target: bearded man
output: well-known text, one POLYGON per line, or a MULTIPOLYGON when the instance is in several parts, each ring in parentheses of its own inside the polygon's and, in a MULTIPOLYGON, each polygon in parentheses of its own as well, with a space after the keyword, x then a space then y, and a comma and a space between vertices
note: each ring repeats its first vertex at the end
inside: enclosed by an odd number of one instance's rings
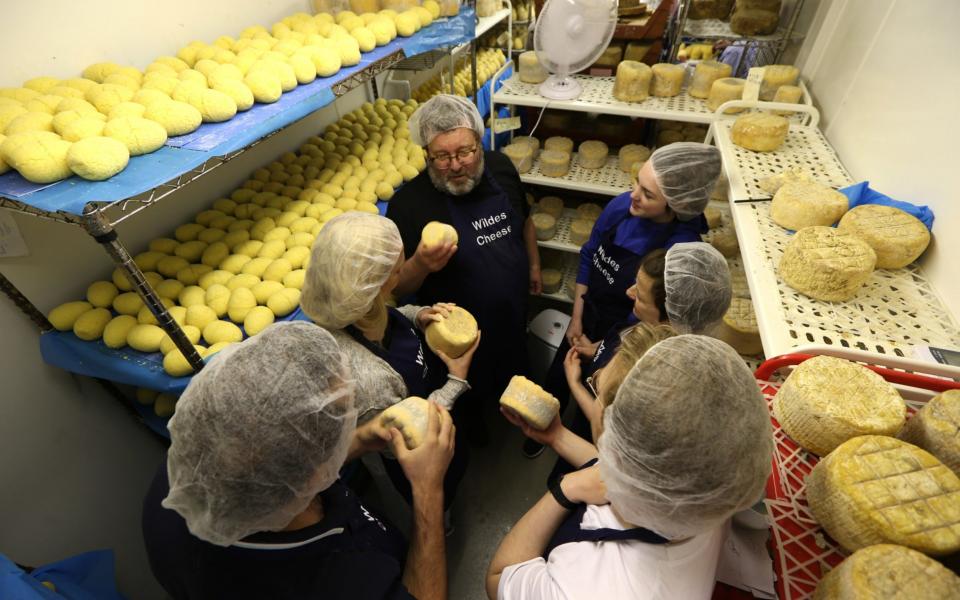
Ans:
POLYGON ((397 297, 414 294, 418 303, 425 306, 450 301, 469 311, 476 319, 483 335, 471 368, 472 398, 463 397, 453 415, 458 427, 464 427, 468 439, 482 446, 486 436, 480 411, 482 406, 493 407, 511 376, 526 372, 526 325, 527 295, 541 293, 540 261, 535 232, 520 177, 509 159, 499 152, 485 152, 482 147, 483 121, 477 109, 467 98, 440 94, 422 105, 409 119, 410 141, 425 148, 427 169, 400 189, 390 202, 386 216, 395 222, 402 236, 406 258, 396 290, 397 297), (421 241, 422 228, 433 220, 454 226, 460 241, 427 247, 421 241))

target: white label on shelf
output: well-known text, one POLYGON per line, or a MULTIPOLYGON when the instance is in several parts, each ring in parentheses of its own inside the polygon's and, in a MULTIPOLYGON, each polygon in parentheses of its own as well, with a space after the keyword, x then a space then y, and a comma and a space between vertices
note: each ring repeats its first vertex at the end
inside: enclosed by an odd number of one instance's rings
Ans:
POLYGON ((12 214, 6 210, 0 209, 0 257, 19 257, 29 255, 28 249, 24 241, 12 214))
POLYGON ((748 101, 758 101, 760 86, 763 79, 765 68, 763 67, 752 67, 749 71, 744 88, 742 99, 748 101))
POLYGON ((494 133, 498 134, 507 131, 515 130, 521 128, 521 121, 519 116, 506 118, 498 118, 494 120, 494 133))

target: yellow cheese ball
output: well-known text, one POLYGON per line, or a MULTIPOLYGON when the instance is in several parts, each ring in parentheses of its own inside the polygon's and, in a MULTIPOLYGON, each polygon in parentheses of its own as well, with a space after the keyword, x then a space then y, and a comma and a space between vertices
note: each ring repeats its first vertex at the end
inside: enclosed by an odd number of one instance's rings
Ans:
POLYGON ((367 27, 373 34, 375 38, 377 46, 382 46, 387 44, 394 39, 397 35, 396 25, 392 19, 378 18, 369 23, 367 27))
MULTIPOLYGON (((137 319, 140 324, 149 324, 158 325, 158 321, 153 313, 147 305, 143 305, 137 313, 137 319)), ((160 298, 161 303, 168 311, 175 306, 172 300, 167 298, 160 298)))
POLYGON ((228 315, 231 320, 237 323, 242 323, 250 310, 258 304, 253 293, 249 288, 243 287, 238 287, 232 291, 228 304, 228 315))
POLYGON ((206 349, 205 358, 211 357, 218 352, 236 343, 237 342, 233 342, 226 341, 224 342, 219 342, 211 345, 206 349))
POLYGON ((287 315, 294 311, 298 306, 300 301, 300 291, 297 289, 287 288, 271 296, 267 302, 267 307, 278 317, 282 317, 287 315))
POLYGON ((253 257, 238 253, 236 253, 229 256, 222 261, 218 267, 221 270, 227 271, 233 274, 239 273, 245 264, 250 261, 253 257))
POLYGON ((150 353, 159 351, 161 341, 166 334, 159 326, 152 324, 138 324, 129 331, 127 338, 127 343, 132 349, 150 353))
POLYGON ((415 6, 407 12, 413 12, 418 17, 419 21, 421 27, 425 27, 431 24, 434 18, 430 10, 421 6, 415 6))
POLYGON ((294 246, 285 252, 282 256, 282 258, 286 259, 294 269, 298 269, 302 267, 305 260, 310 253, 310 246, 294 246))
POLYGON ((179 304, 184 307, 188 308, 194 305, 203 305, 205 302, 205 298, 206 290, 196 285, 191 285, 183 288, 177 298, 179 304))
POLYGON ((158 396, 159 392, 145 388, 136 388, 135 399, 139 404, 148 406, 153 404, 158 396))
MULTIPOLYGON (((193 325, 181 325, 181 329, 191 344, 196 344, 199 342, 201 335, 201 329, 193 325)), ((169 335, 165 335, 160 344, 160 352, 165 355, 177 347, 169 335)))
POLYGON ((243 322, 243 326, 244 330, 248 336, 253 336, 259 333, 268 326, 274 322, 275 318, 274 314, 268 307, 262 306, 258 306, 251 309, 247 314, 243 322))
POLYGON ((101 135, 105 126, 105 122, 100 118, 89 116, 81 116, 74 119, 53 119, 58 132, 64 140, 73 142, 92 137, 101 135))
POLYGON ((23 83, 23 87, 29 89, 42 93, 47 93, 49 89, 59 85, 60 81, 59 79, 47 76, 43 76, 41 77, 36 77, 28 80, 23 83))
POLYGON ((131 101, 123 102, 113 107, 107 116, 108 120, 124 117, 142 117, 146 109, 146 105, 131 101))
POLYGON ((0 105, 0 132, 4 132, 6 128, 14 119, 29 112, 20 104, 11 104, 9 105, 0 105))
POLYGON ((194 326, 201 330, 209 323, 213 321, 218 320, 218 316, 215 310, 205 304, 195 304, 187 307, 186 318, 186 324, 194 326))
POLYGON ((244 265, 244 266, 241 270, 241 275, 249 275, 261 279, 263 274, 272 261, 273 259, 262 257, 256 257, 244 265))
POLYGON ((166 279, 156 286, 155 285, 155 290, 158 296, 168 298, 172 300, 177 298, 184 288, 186 286, 181 282, 174 279, 166 279))
POLYGON ((225 285, 234 275, 233 273, 220 269, 218 269, 203 275, 198 281, 198 285, 207 291, 214 284, 225 285))
POLYGON ((317 73, 318 77, 328 77, 337 73, 340 69, 342 65, 340 54, 335 48, 320 48, 311 54, 311 58, 317 73))
POLYGON ((352 66, 358 64, 361 59, 361 54, 359 44, 356 39, 349 35, 335 39, 336 49, 339 54, 342 66, 352 66))
POLYGON ((209 247, 207 243, 197 240, 191 240, 180 244, 176 249, 174 254, 192 263, 198 261, 207 247, 209 247))
POLYGON ((114 300, 112 306, 115 311, 121 314, 128 315, 137 315, 143 306, 143 302, 139 295, 135 292, 130 291, 118 295, 114 300))
POLYGON ((115 72, 119 71, 120 66, 111 62, 101 62, 99 63, 94 63, 83 70, 82 77, 98 83, 102 82, 106 77, 115 72))
POLYGON ((133 316, 129 315, 120 315, 113 318, 105 327, 102 335, 104 343, 107 347, 117 349, 126 346, 129 333, 138 323, 137 319, 133 316))
POLYGON ((311 59, 307 56, 303 54, 295 54, 288 59, 289 64, 293 70, 298 83, 301 84, 306 84, 315 80, 317 75, 316 69, 311 59))
POLYGON ((202 121, 202 116, 199 110, 187 103, 173 100, 169 102, 157 102, 148 106, 144 114, 144 118, 157 122, 166 130, 168 136, 184 135, 197 129, 202 121))
POLYGON ((292 271, 283 277, 282 281, 282 285, 287 288, 297 289, 298 290, 302 289, 306 270, 302 268, 292 271))
POLYGON ((72 301, 57 306, 48 313, 47 318, 56 330, 63 331, 71 331, 77 319, 84 313, 94 309, 93 305, 85 301, 72 301))
POLYGON ((226 243, 219 241, 211 244, 204 249, 200 259, 202 264, 207 265, 212 267, 216 267, 222 263, 230 254, 230 250, 226 243))
POLYGON ((285 276, 293 270, 292 264, 287 260, 282 258, 278 258, 269 263, 269 264, 262 274, 261 279, 268 281, 273 281, 280 282, 283 278, 285 276))
POLYGON ((182 327, 185 325, 186 311, 187 309, 181 306, 170 306, 166 309, 175 322, 182 327))
POLYGON ((176 256, 165 256, 157 262, 156 271, 167 278, 176 278, 179 271, 190 266, 188 261, 176 256))
POLYGON ((265 305, 270 297, 274 294, 284 289, 284 284, 278 281, 262 281, 257 283, 250 288, 258 304, 265 305))
MULTIPOLYGON (((161 90, 144 88, 138 91, 134 96, 131 101, 141 105, 145 108, 155 102, 169 101, 171 99, 169 95, 161 90)), ((136 116, 143 117, 142 113, 136 116)))
MULTIPOLYGON (((70 176, 72 172, 67 162, 67 155, 72 144, 66 141, 58 139, 54 140, 45 137, 34 139, 16 147, 13 152, 4 152, 4 159, 12 166, 26 179, 35 183, 50 183, 64 179, 70 176)), ((8 136, 4 144, 6 145, 15 136, 8 136)))
POLYGON ((207 324, 203 331, 203 338, 208 344, 213 345, 224 342, 240 342, 243 338, 243 334, 240 328, 236 325, 227 321, 220 320, 207 324))
POLYGON ((190 104, 196 108, 200 112, 203 122, 220 122, 229 120, 236 115, 238 107, 236 103, 228 94, 214 90, 206 89, 190 97, 190 104))
POLYGON ((94 307, 101 308, 106 308, 111 306, 113 301, 119 293, 115 285, 108 281, 97 281, 88 286, 86 294, 87 301, 94 307))
POLYGON ((258 69, 248 72, 245 76, 244 83, 250 90, 256 102, 265 103, 272 103, 278 101, 283 92, 280 77, 275 73, 265 69, 258 69))
MULTIPOLYGON (((181 377, 191 375, 194 371, 179 349, 175 348, 164 356, 163 361, 163 367, 166 373, 173 377, 181 377)), ((172 415, 173 410, 166 407, 162 411, 156 408, 155 404, 155 410, 159 416, 166 416, 168 409, 172 415)), ((194 346, 202 358, 206 349, 200 346, 194 346)))
POLYGON ((214 284, 209 286, 206 290, 204 303, 216 313, 218 319, 227 314, 229 299, 232 291, 223 284, 214 284))
MULTIPOLYGON (((10 168, 10 167, 3 158, 1 153, 0 156, 0 174, 7 172, 10 168)), ((0 144, 1 146, 6 136, 0 133, 0 144)))
POLYGON ((178 241, 183 242, 191 241, 197 239, 199 233, 205 229, 205 227, 196 223, 187 223, 176 228, 174 232, 174 236, 178 241))
POLYGON ((440 14, 440 7, 438 3, 434 0, 424 0, 421 6, 428 11, 433 19, 439 18, 440 14))
POLYGON ((156 238, 149 243, 148 246, 149 251, 154 252, 158 252, 167 255, 174 255, 177 247, 179 246, 180 242, 174 239, 168 238, 156 238))
MULTIPOLYGON (((286 250, 286 243, 281 239, 274 239, 270 240, 266 240, 258 253, 258 257, 267 258, 273 260, 281 257, 286 250)), ((282 237, 285 239, 290 234, 286 234, 282 237)))
POLYGON ((135 91, 131 88, 116 84, 104 83, 89 89, 84 95, 85 99, 93 105, 101 113, 108 115, 112 109, 120 103, 129 101, 133 98, 135 91))
POLYGON ((67 164, 73 172, 84 179, 98 181, 107 179, 123 170, 129 161, 129 152, 125 144, 112 138, 99 136, 101 137, 91 137, 75 142, 70 148, 67 155, 67 164))
POLYGON ((117 140, 126 145, 131 156, 136 156, 153 152, 163 146, 168 136, 166 128, 158 122, 142 117, 129 116, 109 120, 103 127, 103 135, 117 140))
POLYGON ((368 52, 374 49, 377 45, 377 39, 375 34, 369 29, 363 26, 359 26, 351 31, 351 36, 357 41, 360 52, 368 52))
POLYGON ((396 15, 394 20, 398 35, 402 37, 410 37, 416 33, 420 26, 420 21, 418 16, 407 12, 396 15))
POLYGON ((193 286, 197 284, 200 278, 207 273, 211 272, 213 268, 207 265, 197 264, 192 264, 176 272, 176 279, 187 286, 193 286))
POLYGON ((73 329, 74 334, 79 338, 86 341, 93 341, 99 339, 103 334, 104 329, 112 318, 110 311, 105 308, 95 308, 82 314, 76 319, 73 329))

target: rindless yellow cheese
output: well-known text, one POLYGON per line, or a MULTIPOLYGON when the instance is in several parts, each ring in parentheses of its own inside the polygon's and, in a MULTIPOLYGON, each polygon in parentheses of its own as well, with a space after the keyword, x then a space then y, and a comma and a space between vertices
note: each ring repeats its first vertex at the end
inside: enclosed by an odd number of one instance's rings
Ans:
POLYGON ((562 284, 562 275, 560 271, 555 269, 546 268, 541 271, 541 276, 543 292, 545 294, 555 294, 559 292, 562 284))
POLYGON ((750 356, 760 354, 763 350, 755 313, 753 308, 752 301, 748 298, 735 297, 731 299, 730 307, 725 314, 715 336, 727 343, 740 354, 750 356))
POLYGON ((578 149, 578 160, 580 167, 588 169, 598 169, 605 166, 608 153, 608 148, 607 144, 601 141, 593 140, 589 140, 581 143, 578 149))
POLYGON ((960 474, 960 390, 949 390, 938 395, 930 400, 912 417, 907 422, 904 428, 899 432, 898 437, 931 453, 955 473, 960 474))
POLYGON ((529 144, 515 142, 504 147, 502 151, 511 161, 519 173, 527 173, 532 168, 533 160, 533 151, 529 144))
POLYGON ((777 150, 784 142, 789 130, 789 121, 781 116, 763 113, 750 113, 739 117, 734 122, 731 135, 733 143, 747 149, 760 152, 768 152, 777 150))
POLYGON ((422 243, 427 247, 434 247, 446 243, 457 244, 459 240, 456 229, 451 225, 435 221, 431 221, 423 228, 421 236, 422 243))
POLYGON ((880 376, 862 365, 836 357, 818 356, 802 362, 790 375, 778 391, 773 402, 774 414, 785 432, 803 448, 820 456, 826 455, 848 439, 863 435, 894 435, 902 426, 906 417, 906 405, 894 387, 880 376))
POLYGON ((672 97, 678 95, 681 91, 685 73, 685 69, 682 65, 678 65, 667 63, 659 63, 651 66, 652 76, 652 80, 650 86, 650 95, 657 97, 672 97))
POLYGON ((960 550, 960 478, 931 454, 917 447, 892 437, 867 435, 849 439, 820 461, 805 479, 807 500, 812 514, 830 536, 848 551, 855 551, 868 546, 885 543, 899 544, 932 555, 946 555, 960 550))
POLYGON ((834 224, 847 212, 849 204, 847 197, 839 192, 814 181, 789 181, 780 187, 774 195, 770 208, 770 215, 774 222, 787 229, 796 230, 811 226, 829 226, 834 224))
POLYGON ((568 173, 570 164, 571 156, 569 153, 555 150, 544 150, 540 155, 540 171, 542 175, 550 177, 563 177, 568 173))
POLYGON ((718 79, 730 77, 733 68, 730 65, 713 60, 706 60, 698 63, 694 71, 688 90, 689 95, 697 98, 708 99, 712 85, 718 79))
POLYGON ((435 352, 440 351, 452 358, 457 358, 461 356, 475 343, 478 333, 478 327, 475 318, 466 310, 455 305, 450 311, 450 314, 439 321, 432 321, 425 330, 425 336, 428 346, 435 352))
POLYGON ((626 173, 630 173, 633 165, 637 163, 644 163, 649 157, 651 153, 650 149, 643 145, 635 144, 629 144, 622 147, 618 153, 619 169, 626 173))
POLYGON ((400 432, 408 449, 416 449, 423 441, 427 432, 429 420, 429 412, 432 408, 427 400, 420 397, 411 396, 389 407, 380 414, 380 425, 386 429, 397 428, 400 432))
POLYGON ((521 375, 513 376, 500 399, 500 405, 513 411, 532 427, 539 430, 545 430, 559 414, 560 402, 541 387, 521 375))
POLYGON ((926 249, 930 241, 930 233, 926 226, 917 218, 895 207, 872 204, 868 204, 855 207, 845 214, 839 223, 838 228, 851 233, 862 239, 872 247, 877 256, 877 268, 891 269, 902 268, 916 260, 926 249))
POLYGON ((813 600, 862 600, 866 599, 903 600, 937 600, 960 597, 960 577, 935 560, 907 547, 893 544, 876 544, 858 550, 822 578, 814 593, 813 600))
POLYGON ((641 102, 649 96, 649 89, 652 76, 652 70, 648 65, 637 61, 623 60, 617 66, 613 93, 613 97, 624 102, 641 102))
MULTIPOLYGON (((728 101, 741 99, 746 82, 745 78, 725 77, 716 80, 712 83, 706 105, 710 111, 715 111, 719 106, 728 101)), ((731 114, 742 112, 744 108, 730 108, 725 111, 725 114, 731 114)))
POLYGON ((877 255, 865 241, 844 231, 829 227, 815 226, 799 230, 789 241, 777 269, 783 281, 799 292, 815 299, 832 302, 842 302, 852 299, 873 272, 877 255))
POLYGON ((582 246, 589 238, 593 228, 595 220, 586 219, 576 219, 571 222, 570 229, 570 239, 571 243, 578 246, 582 246))

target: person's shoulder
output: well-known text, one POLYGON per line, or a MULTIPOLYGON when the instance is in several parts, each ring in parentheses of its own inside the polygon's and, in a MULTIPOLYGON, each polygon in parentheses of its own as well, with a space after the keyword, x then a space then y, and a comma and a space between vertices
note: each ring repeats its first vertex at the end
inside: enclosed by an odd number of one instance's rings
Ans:
POLYGON ((388 213, 406 210, 423 202, 425 197, 437 193, 425 169, 413 179, 406 183, 394 193, 388 204, 388 213))

